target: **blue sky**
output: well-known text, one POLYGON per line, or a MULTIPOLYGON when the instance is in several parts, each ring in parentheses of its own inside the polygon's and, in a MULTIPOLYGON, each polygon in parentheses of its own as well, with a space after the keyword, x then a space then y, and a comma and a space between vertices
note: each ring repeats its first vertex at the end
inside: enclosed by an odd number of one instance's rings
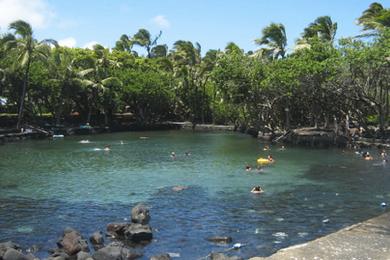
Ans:
MULTIPOLYGON (((164 31, 159 43, 166 43, 171 48, 173 43, 177 40, 188 40, 202 44, 203 50, 214 49, 223 49, 228 42, 234 42, 247 51, 257 49, 253 39, 260 37, 262 28, 273 22, 285 24, 288 40, 289 48, 293 48, 295 40, 299 37, 304 28, 319 16, 328 15, 338 24, 337 38, 357 35, 361 28, 355 24, 356 19, 374 1, 360 0, 281 0, 277 1, 255 0, 199 0, 195 1, 183 0, 151 0, 147 1, 137 0, 6 0, 0 0, 0 30, 4 32, 9 22, 18 19, 25 19, 33 25, 36 39, 52 38, 64 45, 82 47, 89 46, 96 42, 108 47, 113 47, 117 39, 123 34, 133 35, 139 28, 146 28, 155 36, 160 30, 164 31)), ((390 0, 378 1, 388 9, 390 6, 390 0)))

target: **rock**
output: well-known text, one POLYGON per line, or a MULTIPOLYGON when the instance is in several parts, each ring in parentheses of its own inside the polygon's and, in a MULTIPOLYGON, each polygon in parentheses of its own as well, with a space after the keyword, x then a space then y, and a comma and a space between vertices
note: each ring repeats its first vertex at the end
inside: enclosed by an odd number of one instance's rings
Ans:
POLYGON ((17 250, 21 249, 21 248, 18 244, 11 242, 13 241, 7 241, 9 242, 0 243, 0 259, 1 259, 9 248, 11 248, 17 250))
POLYGON ((93 233, 90 238, 90 241, 93 245, 95 250, 98 249, 102 248, 104 243, 104 239, 102 233, 99 231, 97 231, 93 233))
POLYGON ((171 258, 169 254, 160 254, 162 255, 153 256, 149 259, 151 260, 170 260, 171 258))
POLYGON ((232 237, 228 236, 213 236, 215 237, 211 237, 207 238, 208 241, 216 243, 231 243, 232 241, 232 237))
POLYGON ((227 256, 221 253, 211 253, 210 256, 210 260, 242 260, 243 258, 235 256, 227 256))
POLYGON ((126 223, 109 223, 107 226, 107 233, 111 236, 113 236, 117 238, 119 237, 123 237, 124 236, 124 232, 126 228, 129 225, 126 223))
POLYGON ((77 253, 77 260, 92 260, 92 256, 90 254, 86 252, 81 251, 77 253))
POLYGON ((39 258, 30 253, 25 256, 30 260, 41 260, 39 258))
POLYGON ((151 228, 149 225, 145 225, 133 223, 126 228, 124 234, 126 239, 132 242, 137 243, 144 241, 148 241, 152 240, 153 236, 151 228))
POLYGON ((141 204, 137 204, 131 211, 131 221, 134 223, 144 224, 148 224, 150 220, 150 218, 149 209, 145 206, 141 204))
POLYGON ((126 248, 124 247, 113 244, 107 246, 100 249, 94 253, 92 258, 95 260, 130 260, 135 259, 141 256, 141 255, 126 248))
POLYGON ((49 256, 48 260, 65 260, 69 259, 69 255, 65 253, 62 249, 57 249, 49 256))
POLYGON ((81 251, 89 252, 89 249, 87 241, 83 239, 81 235, 78 231, 71 229, 68 228, 64 230, 64 232, 63 236, 57 243, 58 247, 64 251, 67 254, 71 256, 76 254, 81 251))
POLYGON ((4 254, 2 258, 4 260, 30 260, 30 259, 19 251, 15 249, 11 248, 8 248, 6 252, 4 254))
POLYGON ((177 192, 188 189, 188 187, 186 186, 175 186, 171 189, 176 192, 177 192))

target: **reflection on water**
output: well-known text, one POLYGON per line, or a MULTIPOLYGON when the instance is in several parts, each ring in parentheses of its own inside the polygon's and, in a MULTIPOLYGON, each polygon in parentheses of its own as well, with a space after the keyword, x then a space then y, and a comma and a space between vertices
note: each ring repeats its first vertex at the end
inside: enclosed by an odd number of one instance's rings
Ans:
POLYGON ((145 260, 152 255, 167 252, 177 253, 184 259, 195 259, 207 255, 212 251, 225 251, 230 245, 219 245, 208 242, 205 238, 216 235, 228 235, 233 237, 233 242, 246 244, 243 248, 233 253, 245 258, 257 255, 268 255, 281 248, 313 239, 343 227, 382 213, 385 209, 379 205, 390 200, 390 166, 374 166, 375 162, 364 161, 352 153, 343 153, 339 150, 314 150, 288 147, 287 151, 280 151, 271 146, 271 152, 277 163, 261 172, 245 172, 244 165, 253 164, 259 156, 266 156, 261 143, 247 136, 234 134, 195 134, 187 132, 150 132, 144 133, 127 133, 93 136, 88 136, 89 142, 80 143, 81 137, 69 137, 62 140, 29 141, 0 146, 0 191, 0 241, 12 240, 26 246, 38 245, 38 256, 46 256, 48 248, 55 246, 56 239, 65 227, 72 226, 87 236, 97 230, 104 231, 107 223, 124 220, 129 217, 131 207, 138 202, 144 202, 150 206, 155 237, 154 241, 145 248, 145 260), (251 187, 259 185, 266 191, 260 195, 250 193, 251 187), (111 145, 111 151, 94 151, 94 148, 104 149, 105 145, 111 145), (174 191, 173 186, 184 186, 188 188, 174 191), (177 155, 173 161, 169 156, 173 150, 177 155), (188 151, 192 154, 186 157, 188 151))

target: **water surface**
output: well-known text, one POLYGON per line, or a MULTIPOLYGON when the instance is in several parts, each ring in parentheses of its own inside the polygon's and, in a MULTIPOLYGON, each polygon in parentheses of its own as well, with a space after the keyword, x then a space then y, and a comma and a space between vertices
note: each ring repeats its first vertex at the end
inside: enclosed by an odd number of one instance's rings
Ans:
POLYGON ((380 214, 386 209, 380 208, 380 202, 390 202, 390 167, 377 161, 364 161, 352 152, 333 149, 326 150, 288 147, 286 151, 279 151, 276 145, 268 152, 263 151, 264 144, 246 135, 213 133, 194 133, 182 131, 158 132, 121 133, 90 136, 68 137, 58 140, 27 141, 0 146, 0 242, 12 240, 26 247, 38 244, 39 249, 38 256, 47 257, 47 249, 55 246, 56 239, 65 227, 70 226, 78 229, 87 237, 96 230, 104 231, 107 223, 128 219, 131 207, 140 201, 150 206, 155 239, 143 251, 145 260, 153 255, 168 252, 180 254, 182 259, 196 259, 206 256, 212 251, 225 252, 231 245, 217 245, 204 240, 211 235, 232 235, 234 243, 239 242, 247 245, 240 250, 231 253, 245 257, 269 255, 281 248, 313 239, 352 224, 380 214), (254 164, 258 156, 267 156, 270 152, 276 160, 276 164, 264 169, 261 173, 245 171, 245 164, 254 164), (261 185, 266 192, 258 196, 249 192, 254 185, 261 185), (176 185, 188 185, 188 189, 178 192, 171 190, 176 185), (176 161, 169 158, 172 151, 176 153, 176 161), (101 150, 107 144, 112 146, 110 151, 101 150), (91 143, 78 143, 83 139, 89 139, 91 143), (184 152, 191 152, 189 157, 184 152))

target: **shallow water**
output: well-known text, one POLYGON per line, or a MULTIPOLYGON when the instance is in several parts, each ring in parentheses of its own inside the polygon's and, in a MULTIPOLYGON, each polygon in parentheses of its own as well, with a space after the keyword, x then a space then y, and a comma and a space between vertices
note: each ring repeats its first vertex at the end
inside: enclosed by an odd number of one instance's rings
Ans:
POLYGON ((276 160, 276 164, 264 169, 263 173, 247 172, 243 169, 247 163, 254 164, 259 155, 266 156, 269 152, 262 151, 263 144, 247 135, 212 133, 171 132, 153 132, 121 133, 91 136, 68 137, 57 140, 29 141, 7 144, 0 147, 0 242, 12 240, 26 247, 38 244, 38 256, 45 257, 49 248, 54 247, 57 238, 65 227, 70 226, 78 229, 87 237, 96 230, 104 231, 107 223, 128 219, 131 207, 140 201, 150 206, 155 239, 143 249, 144 260, 153 255, 167 252, 180 254, 181 259, 196 259, 206 256, 212 251, 226 251, 233 245, 219 245, 208 242, 205 238, 215 235, 228 235, 233 237, 233 242, 246 244, 242 249, 230 253, 246 258, 257 255, 268 255, 283 247, 307 241, 329 233, 346 226, 380 214, 386 210, 380 207, 381 202, 390 202, 390 166, 364 161, 353 153, 335 149, 325 150, 288 147, 287 151, 279 151, 275 145, 270 152, 276 160), (254 185, 261 185, 266 192, 257 196, 249 192, 254 185), (177 185, 189 186, 186 190, 176 192, 171 189, 177 185), (176 151, 176 161, 169 158, 172 151, 176 151), (102 150, 106 144, 112 145, 110 151, 102 150), (91 143, 78 143, 87 138, 91 143), (190 151, 192 156, 185 156, 185 151, 190 151))

